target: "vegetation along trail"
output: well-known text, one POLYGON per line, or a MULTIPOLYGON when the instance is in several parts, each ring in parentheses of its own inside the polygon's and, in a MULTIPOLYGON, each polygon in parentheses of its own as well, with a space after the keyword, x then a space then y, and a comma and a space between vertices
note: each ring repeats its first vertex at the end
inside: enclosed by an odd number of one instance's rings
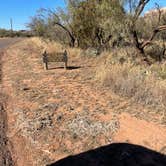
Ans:
POLYGON ((9 3, 5 0, 0 7, 0 132, 0 166, 126 166, 166 166, 166 1, 160 0, 136 0, 91 0, 37 1, 29 0, 28 3, 14 0, 9 3))
MULTIPOLYGON (((42 62, 42 58, 41 54, 43 50, 43 45, 46 44, 37 38, 23 39, 22 41, 12 45, 6 50, 2 59, 3 64, 2 69, 3 74, 2 83, 2 91, 8 96, 6 106, 8 125, 7 136, 11 143, 12 158, 17 165, 36 166, 49 164, 69 155, 74 155, 98 147, 112 143, 121 142, 125 142, 131 144, 138 144, 165 154, 166 138, 166 132, 165 125, 161 123, 159 114, 154 114, 148 109, 130 100, 119 96, 115 94, 108 88, 102 87, 96 83, 94 76, 95 70, 99 60, 93 57, 89 57, 81 56, 80 50, 68 49, 69 59, 69 66, 67 71, 61 67, 51 63, 49 70, 44 70, 42 62)), ((58 43, 53 46, 58 50, 61 48, 58 43)))

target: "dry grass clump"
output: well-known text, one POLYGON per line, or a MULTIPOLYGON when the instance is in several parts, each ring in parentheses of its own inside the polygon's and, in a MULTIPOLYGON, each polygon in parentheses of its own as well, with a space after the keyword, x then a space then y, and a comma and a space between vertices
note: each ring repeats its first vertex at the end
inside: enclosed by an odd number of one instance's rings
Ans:
POLYGON ((62 49, 63 49, 62 45, 56 42, 52 42, 46 39, 45 40, 37 37, 32 38, 30 39, 43 53, 46 49, 47 52, 54 52, 55 50, 55 52, 61 48, 62 49))
POLYGON ((67 46, 65 46, 61 44, 54 41, 50 41, 46 39, 42 39, 37 37, 32 37, 34 38, 29 39, 40 49, 41 53, 45 51, 45 50, 50 53, 55 52, 64 52, 62 51, 67 50, 69 56, 73 57, 78 56, 81 54, 81 49, 77 48, 71 48, 67 46))
MULTIPOLYGON (((119 61, 114 61, 114 57, 113 55, 109 55, 105 61, 98 67, 97 68, 96 75, 96 79, 102 83, 103 85, 108 86, 115 92, 133 99, 137 102, 160 109, 165 109, 166 107, 166 81, 164 80, 158 79, 155 75, 155 74, 149 66, 149 68, 144 66, 138 65, 136 65, 130 61, 126 60, 123 64, 119 61)), ((164 67, 160 67, 164 69, 166 68, 164 67)), ((163 69, 160 70, 163 71, 163 69)))
POLYGON ((164 64, 154 64, 151 66, 151 70, 155 75, 161 79, 166 80, 166 63, 162 63, 164 64))

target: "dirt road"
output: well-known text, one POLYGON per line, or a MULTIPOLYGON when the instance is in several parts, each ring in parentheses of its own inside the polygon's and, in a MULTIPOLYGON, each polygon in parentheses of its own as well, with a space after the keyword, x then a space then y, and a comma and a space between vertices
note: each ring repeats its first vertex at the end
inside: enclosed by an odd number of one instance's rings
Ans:
MULTIPOLYGON (((166 127, 160 124, 160 115, 144 107, 113 93, 109 89, 101 88, 93 79, 93 72, 96 66, 94 64, 95 59, 83 57, 70 56, 69 69, 65 70, 52 64, 50 70, 47 71, 43 70, 43 66, 41 58, 41 50, 30 40, 25 40, 14 45, 5 52, 7 56, 3 56, 3 90, 9 97, 7 105, 7 109, 9 129, 7 134, 9 138, 13 143, 12 156, 19 166, 43 166, 52 163, 69 155, 74 155, 92 149, 113 143, 122 142, 130 144, 137 144, 159 152, 165 153, 166 141, 166 127)), ((148 159, 144 165, 155 165, 148 155, 148 159)), ((124 154, 128 156, 124 148, 124 154)))
POLYGON ((2 79, 2 56, 4 55, 3 53, 3 49, 4 49, 10 46, 10 45, 15 43, 19 41, 21 39, 13 39, 7 38, 5 39, 0 39, 0 165, 3 166, 12 166, 13 164, 13 163, 12 159, 11 154, 8 148, 8 144, 7 131, 7 116, 6 111, 4 105, 5 107, 5 95, 2 91, 1 83, 2 79))
POLYGON ((20 38, 0 38, 0 50, 6 48, 15 43, 21 40, 20 38))

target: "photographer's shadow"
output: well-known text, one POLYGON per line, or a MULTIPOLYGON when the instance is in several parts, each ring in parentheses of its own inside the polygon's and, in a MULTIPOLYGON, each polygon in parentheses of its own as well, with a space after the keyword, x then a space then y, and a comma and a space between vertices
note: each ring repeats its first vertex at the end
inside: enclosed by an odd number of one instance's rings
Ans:
POLYGON ((125 143, 116 143, 105 146, 76 155, 67 157, 49 165, 50 166, 166 166, 166 156, 157 152, 154 151, 141 146, 125 143))

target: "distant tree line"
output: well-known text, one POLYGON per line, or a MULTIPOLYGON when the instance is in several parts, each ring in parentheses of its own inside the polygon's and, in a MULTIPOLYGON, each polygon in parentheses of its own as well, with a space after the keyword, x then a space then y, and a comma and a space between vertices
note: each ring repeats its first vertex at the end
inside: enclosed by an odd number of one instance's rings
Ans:
POLYGON ((0 29, 0 36, 1 38, 6 37, 30 37, 34 35, 32 32, 24 30, 14 31, 4 29, 0 29))
MULTIPOLYGON (((134 45, 140 55, 146 59, 145 48, 151 45, 154 39, 162 40, 166 40, 166 34, 164 30, 166 30, 166 13, 162 13, 158 5, 155 6, 157 11, 155 17, 143 17, 143 11, 145 7, 150 0, 66 0, 66 9, 59 8, 55 10, 47 9, 41 8, 43 9, 38 10, 36 15, 32 17, 30 22, 28 26, 37 36, 41 36, 47 38, 51 40, 55 40, 64 44, 68 44, 72 47, 78 46, 77 47, 85 48, 91 47, 95 48, 100 52, 104 50, 107 50, 118 47, 124 47, 128 45, 134 45)), ((163 55, 165 52, 165 46, 163 49, 163 55)))

